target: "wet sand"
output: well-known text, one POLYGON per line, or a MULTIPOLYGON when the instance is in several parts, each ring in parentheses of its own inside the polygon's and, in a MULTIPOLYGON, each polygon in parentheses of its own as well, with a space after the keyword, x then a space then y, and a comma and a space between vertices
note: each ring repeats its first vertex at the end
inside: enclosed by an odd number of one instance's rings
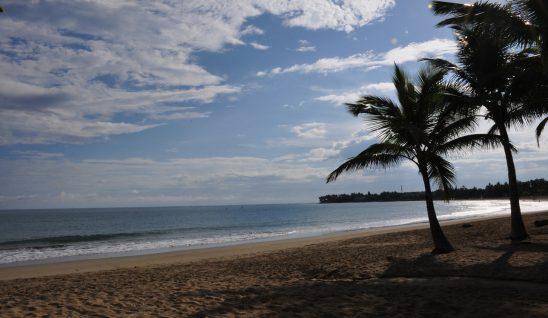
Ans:
POLYGON ((531 235, 530 241, 519 244, 509 244, 509 217, 473 221, 445 222, 446 234, 458 250, 454 253, 432 256, 429 233, 424 224, 364 231, 349 232, 316 237, 149 255, 25 266, 0 269, 0 317, 38 316, 111 316, 160 317, 196 316, 314 316, 447 317, 488 316, 511 317, 548 317, 548 226, 534 227, 533 221, 548 219, 548 212, 524 215, 526 225, 531 235), (464 222, 473 226, 462 227, 464 222))

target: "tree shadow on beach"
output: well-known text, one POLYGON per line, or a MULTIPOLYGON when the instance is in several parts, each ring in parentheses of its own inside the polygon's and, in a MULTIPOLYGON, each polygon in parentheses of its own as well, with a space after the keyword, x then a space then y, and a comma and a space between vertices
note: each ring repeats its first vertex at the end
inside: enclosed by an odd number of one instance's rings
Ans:
MULTIPOLYGON (((424 317, 490 316, 509 317, 542 317, 542 313, 534 311, 545 304, 542 295, 548 292, 547 285, 509 285, 504 282, 491 282, 478 284, 474 279, 448 280, 435 278, 431 279, 375 279, 356 281, 300 281, 280 286, 268 286, 240 289, 230 289, 212 292, 204 291, 211 297, 223 300, 202 308, 192 316, 203 317, 234 315, 239 316, 309 316, 332 317, 348 316, 399 317, 419 316, 424 317)), ((186 295, 192 297, 193 293, 186 295)))
MULTIPOLYGON (((321 262, 305 262, 291 267, 291 279, 280 277, 263 281, 257 281, 255 286, 246 288, 226 288, 215 290, 205 289, 185 293, 184 299, 197 300, 206 297, 213 300, 202 305, 194 313, 194 317, 223 316, 314 316, 327 317, 350 316, 385 317, 457 317, 480 316, 519 317, 545 317, 548 306, 545 296, 548 292, 548 244, 545 229, 532 229, 532 241, 511 244, 496 232, 489 223, 465 229, 455 226, 448 230, 461 248, 453 253, 441 255, 403 253, 393 252, 399 257, 386 257, 387 262, 381 271, 375 271, 376 265, 369 266, 365 258, 349 263, 357 266, 343 266, 335 260, 325 259, 321 262)), ((369 238, 351 240, 340 243, 342 248, 352 244, 353 249, 359 248, 359 255, 378 245, 369 238)), ((250 276, 259 274, 250 270, 250 276)))
POLYGON ((395 259, 391 259, 391 263, 381 275, 383 277, 470 277, 490 279, 511 280, 517 280, 544 283, 548 282, 548 260, 545 256, 536 260, 530 259, 531 254, 522 255, 529 252, 534 253, 548 253, 548 244, 542 243, 519 243, 517 244, 502 244, 494 247, 484 246, 473 246, 478 252, 485 251, 500 253, 495 259, 491 261, 481 260, 481 257, 472 264, 466 263, 461 263, 456 259, 450 257, 442 258, 429 254, 424 254, 416 258, 407 259, 403 258, 395 259), (515 264, 510 260, 515 256, 523 259, 515 264))
POLYGON ((415 316, 427 317, 486 316, 515 317, 544 317, 546 308, 546 301, 543 296, 548 293, 547 277, 548 265, 546 258, 537 261, 521 262, 518 267, 511 262, 512 257, 520 253, 543 253, 548 251, 548 244, 540 243, 529 244, 502 244, 494 247, 478 246, 472 247, 480 253, 483 250, 498 253, 493 261, 478 260, 472 264, 461 264, 450 258, 425 254, 412 258, 389 258, 390 263, 384 272, 377 278, 364 275, 362 279, 356 279, 356 275, 345 277, 345 275, 326 275, 322 272, 311 271, 309 276, 303 279, 291 282, 282 282, 278 285, 255 286, 251 288, 195 291, 186 293, 185 297, 209 297, 222 300, 203 307, 195 313, 195 317, 235 315, 240 316, 318 316, 327 317, 350 316, 398 317, 415 316))

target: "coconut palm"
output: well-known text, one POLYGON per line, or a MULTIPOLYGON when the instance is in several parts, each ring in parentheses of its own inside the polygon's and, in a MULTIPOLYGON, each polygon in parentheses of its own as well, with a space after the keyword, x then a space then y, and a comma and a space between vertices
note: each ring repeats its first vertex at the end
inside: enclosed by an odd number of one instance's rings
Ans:
POLYGON ((455 173, 452 164, 443 157, 449 152, 477 146, 495 146, 499 140, 497 136, 490 134, 480 134, 460 136, 464 131, 471 130, 477 121, 475 116, 457 114, 445 101, 444 92, 450 88, 443 82, 446 72, 440 69, 428 68, 420 70, 417 81, 413 81, 396 65, 393 81, 398 97, 398 103, 386 98, 374 96, 364 96, 355 103, 347 105, 349 111, 355 116, 363 115, 368 129, 377 134, 380 142, 371 145, 366 149, 340 166, 327 177, 327 182, 335 181, 343 172, 369 168, 386 168, 395 166, 405 160, 409 160, 417 166, 424 183, 426 204, 431 233, 435 248, 432 253, 445 253, 454 250, 444 234, 436 216, 430 181, 432 180, 445 190, 447 197, 454 183, 455 173))
MULTIPOLYGON (((522 48, 532 48, 538 53, 527 58, 537 58, 541 60, 544 77, 539 78, 544 84, 540 91, 544 92, 548 91, 548 2, 544 0, 512 0, 504 4, 485 2, 476 2, 472 4, 466 4, 441 1, 432 1, 433 12, 439 15, 449 15, 450 17, 440 22, 436 26, 490 25, 499 34, 503 34, 512 42, 522 48)), ((536 129, 537 144, 548 119, 546 116, 538 125, 536 129)), ((547 102, 548 98, 543 96, 543 106, 535 110, 540 114, 544 114, 548 112, 547 102)), ((535 73, 538 69, 538 64, 536 69, 528 70, 535 73)), ((535 106, 540 106, 537 102, 535 106)))
POLYGON ((461 92, 452 94, 452 102, 468 110, 475 111, 478 115, 490 120, 493 124, 488 133, 500 135, 506 159, 510 192, 511 214, 511 239, 520 240, 527 238, 527 233, 523 224, 520 207, 516 173, 513 157, 514 148, 511 143, 508 133, 509 128, 529 124, 539 116, 539 109, 544 93, 542 81, 530 80, 536 76, 542 77, 541 72, 528 72, 536 68, 540 69, 540 61, 536 59, 529 59, 530 49, 517 52, 511 40, 505 34, 499 33, 493 27, 481 26, 453 26, 458 39, 457 64, 441 59, 428 59, 433 65, 450 71, 456 84, 461 92))
POLYGON ((545 73, 548 74, 548 3, 544 0, 512 0, 504 4, 494 3, 482 1, 471 4, 456 3, 441 1, 432 1, 432 8, 435 14, 442 15, 450 15, 451 17, 439 22, 436 26, 448 26, 472 24, 473 25, 488 24, 494 26, 498 31, 506 36, 513 42, 523 47, 538 47, 543 61, 545 73))

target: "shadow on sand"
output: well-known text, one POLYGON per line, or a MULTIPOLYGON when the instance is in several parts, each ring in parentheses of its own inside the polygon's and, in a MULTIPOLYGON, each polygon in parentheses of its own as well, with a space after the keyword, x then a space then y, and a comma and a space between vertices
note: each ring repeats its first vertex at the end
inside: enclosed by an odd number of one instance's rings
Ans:
POLYGON ((516 267, 512 265, 511 258, 519 252, 548 252, 548 244, 520 244, 508 244, 492 247, 478 246, 474 248, 502 252, 494 261, 474 264, 460 264, 451 259, 425 254, 413 259, 400 259, 392 258, 386 270, 378 277, 371 277, 366 274, 361 275, 362 279, 356 279, 356 273, 345 278, 340 275, 333 279, 329 279, 329 273, 315 273, 316 278, 305 279, 279 285, 259 286, 242 289, 228 289, 216 291, 205 290, 186 293, 185 297, 210 297, 223 300, 205 307, 194 316, 199 317, 233 315, 266 316, 314 316, 331 317, 348 316, 401 317, 418 316, 422 317, 487 316, 510 317, 545 317, 546 303, 545 297, 548 293, 548 262, 546 258, 528 265, 516 267))
POLYGON ((505 244, 494 247, 476 246, 475 249, 498 252, 502 252, 496 259, 490 262, 484 262, 469 264, 460 264, 456 261, 439 260, 440 258, 430 254, 424 254, 417 258, 413 259, 392 259, 390 264, 381 277, 462 277, 521 281, 543 283, 548 283, 548 258, 544 257, 536 261, 530 261, 527 266, 522 265, 518 266, 512 265, 511 258, 519 252, 523 252, 548 253, 548 244, 540 243, 520 243, 516 244, 505 244))

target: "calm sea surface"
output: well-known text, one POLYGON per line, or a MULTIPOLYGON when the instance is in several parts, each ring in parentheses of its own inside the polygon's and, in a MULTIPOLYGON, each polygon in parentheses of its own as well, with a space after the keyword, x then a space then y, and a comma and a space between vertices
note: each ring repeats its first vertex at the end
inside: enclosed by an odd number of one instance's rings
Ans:
MULTIPOLYGON (((105 257, 151 253, 182 249, 234 244, 252 241, 270 240, 317 235, 334 232, 406 224, 426 221, 425 202, 387 202, 383 203, 306 204, 180 207, 130 208, 39 210, 0 210, 0 264, 5 266, 32 262, 55 261, 67 259, 105 257)), ((487 200, 483 201, 454 201, 450 203, 436 202, 437 212, 441 220, 508 214, 509 208, 507 201, 487 200)), ((522 210, 526 212, 548 210, 548 202, 522 201, 522 210)))

